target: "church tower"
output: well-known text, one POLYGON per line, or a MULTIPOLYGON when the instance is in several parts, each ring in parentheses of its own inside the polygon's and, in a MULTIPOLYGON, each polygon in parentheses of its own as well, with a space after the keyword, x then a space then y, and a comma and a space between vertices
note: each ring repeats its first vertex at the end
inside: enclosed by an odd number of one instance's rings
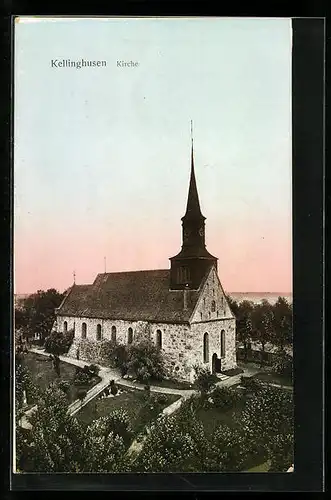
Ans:
POLYGON ((178 254, 170 259, 171 266, 170 271, 170 289, 174 290, 189 289, 198 289, 207 270, 213 264, 217 267, 217 258, 211 255, 207 250, 205 244, 205 218, 201 212, 196 182, 194 167, 193 138, 192 137, 191 160, 191 171, 186 211, 182 219, 182 249, 178 254))

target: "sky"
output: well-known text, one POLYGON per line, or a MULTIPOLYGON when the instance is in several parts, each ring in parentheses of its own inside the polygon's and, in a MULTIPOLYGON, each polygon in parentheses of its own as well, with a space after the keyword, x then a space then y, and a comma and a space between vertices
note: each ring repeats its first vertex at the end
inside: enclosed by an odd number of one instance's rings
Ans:
POLYGON ((92 283, 99 272, 169 268, 169 261, 181 248, 181 218, 185 212, 190 171, 190 121, 193 120, 195 170, 202 212, 206 218, 206 247, 218 259, 218 273, 223 286, 227 292, 292 292, 291 49, 291 19, 209 18, 114 18, 84 19, 21 18, 15 25, 14 159, 14 293, 32 293, 39 289, 55 288, 62 292, 73 283, 73 272, 77 284, 92 283), (52 67, 52 60, 106 60, 106 67, 52 67), (116 61, 139 62, 136 67, 120 67, 116 61))

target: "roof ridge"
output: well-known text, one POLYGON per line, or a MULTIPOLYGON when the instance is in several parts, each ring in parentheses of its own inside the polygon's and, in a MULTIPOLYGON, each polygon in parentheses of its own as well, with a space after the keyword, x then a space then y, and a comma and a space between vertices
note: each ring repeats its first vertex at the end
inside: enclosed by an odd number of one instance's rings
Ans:
POLYGON ((161 271, 165 271, 170 272, 170 269, 146 269, 144 270, 137 270, 125 271, 121 271, 105 272, 107 273, 102 272, 97 274, 97 276, 103 275, 120 274, 137 273, 150 272, 161 271))

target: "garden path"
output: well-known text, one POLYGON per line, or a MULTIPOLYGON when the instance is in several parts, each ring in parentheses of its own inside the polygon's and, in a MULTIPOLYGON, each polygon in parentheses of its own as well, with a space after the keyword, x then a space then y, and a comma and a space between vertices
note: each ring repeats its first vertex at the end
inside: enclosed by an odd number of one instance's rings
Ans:
MULTIPOLYGON (((75 415, 79 410, 93 399, 105 389, 109 384, 112 379, 119 384, 126 387, 139 390, 144 390, 144 385, 137 382, 132 382, 121 377, 120 370, 98 365, 101 368, 99 374, 101 381, 90 389, 83 401, 75 400, 69 407, 70 415, 75 415)), ((261 371, 257 368, 250 367, 248 368, 245 367, 243 373, 230 377, 223 377, 215 385, 229 387, 240 383, 241 376, 244 375, 250 377, 261 371)), ((193 394, 197 393, 197 390, 189 389, 179 389, 155 386, 150 386, 151 392, 178 395, 184 398, 188 398, 193 394)), ((87 363, 81 360, 66 356, 59 356, 61 361, 80 367, 84 367, 87 363)), ((31 428, 26 416, 36 411, 37 405, 26 412, 21 421, 21 426, 25 428, 31 428)), ((49 356, 49 354, 44 349, 30 348, 29 351, 40 355, 49 356)), ((277 384, 269 384, 276 386, 282 387, 277 384)))

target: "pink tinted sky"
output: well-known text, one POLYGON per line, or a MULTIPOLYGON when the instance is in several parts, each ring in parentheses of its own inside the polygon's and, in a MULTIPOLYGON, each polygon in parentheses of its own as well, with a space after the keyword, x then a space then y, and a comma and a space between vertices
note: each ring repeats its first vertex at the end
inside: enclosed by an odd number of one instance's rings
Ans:
POLYGON ((46 21, 19 23, 16 27, 15 155, 14 278, 16 293, 28 293, 52 287, 62 291, 72 284, 74 269, 77 283, 91 283, 98 272, 103 272, 105 255, 108 271, 168 268, 168 258, 179 251, 181 241, 181 217, 185 210, 190 168, 190 118, 194 120, 196 174, 202 210, 206 218, 206 237, 208 250, 219 258, 219 275, 226 291, 292 292, 291 187, 291 32, 290 21, 285 19, 225 19, 161 19, 46 21), (54 58, 75 60, 83 58, 107 60, 107 68, 52 68, 49 61, 54 58), (119 58, 139 61, 138 68, 118 69, 116 62, 119 58))

